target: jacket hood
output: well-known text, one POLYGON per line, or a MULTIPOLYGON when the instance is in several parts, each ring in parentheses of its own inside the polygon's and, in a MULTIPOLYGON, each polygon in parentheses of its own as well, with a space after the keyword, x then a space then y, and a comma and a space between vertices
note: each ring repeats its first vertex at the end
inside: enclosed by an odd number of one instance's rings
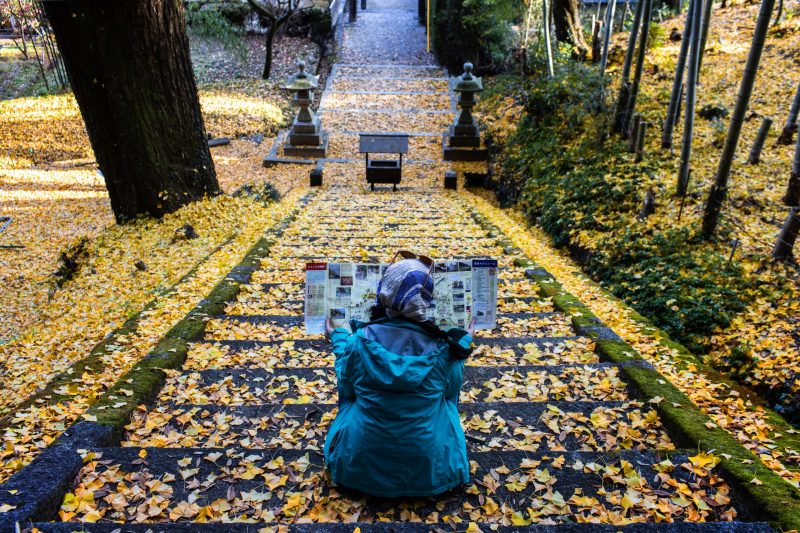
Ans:
POLYGON ((365 349, 362 352, 362 364, 367 376, 387 389, 399 391, 408 391, 417 389, 435 366, 438 359, 447 348, 446 344, 439 342, 417 327, 411 324, 390 320, 383 324, 372 325, 358 332, 365 349))

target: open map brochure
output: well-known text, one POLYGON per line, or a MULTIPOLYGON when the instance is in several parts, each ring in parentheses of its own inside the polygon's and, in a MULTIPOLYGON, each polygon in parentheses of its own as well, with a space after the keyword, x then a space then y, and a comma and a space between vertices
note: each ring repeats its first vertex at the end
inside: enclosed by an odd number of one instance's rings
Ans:
MULTIPOLYGON (((376 302, 378 284, 388 264, 351 263, 317 263, 306 263, 305 310, 305 327, 308 334, 324 333, 326 318, 330 318, 336 328, 352 320, 369 321, 371 308, 376 302)), ((436 263, 432 274, 434 282, 434 301, 427 316, 443 329, 454 327, 466 328, 474 318, 475 330, 496 328, 498 260, 482 258, 458 260, 436 263)))

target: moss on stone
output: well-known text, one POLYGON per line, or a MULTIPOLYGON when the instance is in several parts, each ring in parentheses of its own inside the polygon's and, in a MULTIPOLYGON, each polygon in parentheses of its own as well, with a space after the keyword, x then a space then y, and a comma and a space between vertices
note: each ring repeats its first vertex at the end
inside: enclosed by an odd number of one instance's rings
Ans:
MULTIPOLYGON (((774 527, 785 530, 800 529, 800 492, 767 467, 728 432, 718 426, 682 392, 645 361, 632 346, 620 340, 601 339, 596 331, 587 328, 585 335, 594 341, 598 355, 605 361, 622 364, 621 371, 633 394, 656 409, 671 438, 679 446, 690 449, 712 450, 721 459, 719 471, 736 492, 738 507, 747 511, 749 520, 766 520, 774 527), (752 482, 756 478, 761 485, 752 482)), ((571 316, 575 328, 600 325, 600 321, 589 309, 550 275, 529 271, 525 274, 538 285, 542 295, 552 298, 555 309, 571 316)), ((671 340, 665 333, 632 309, 628 316, 640 324, 664 346, 672 350, 680 365, 690 363, 707 372, 711 371, 683 346, 671 340)), ((626 304, 584 275, 584 279, 600 289, 607 298, 630 310, 626 304)), ((770 420, 779 428, 792 428, 778 414, 768 409, 770 420)), ((536 267, 531 260, 515 259, 515 266, 536 267)), ((489 222, 480 222, 482 226, 499 232, 498 228, 489 222)), ((722 379, 723 383, 732 384, 729 379, 722 379)))

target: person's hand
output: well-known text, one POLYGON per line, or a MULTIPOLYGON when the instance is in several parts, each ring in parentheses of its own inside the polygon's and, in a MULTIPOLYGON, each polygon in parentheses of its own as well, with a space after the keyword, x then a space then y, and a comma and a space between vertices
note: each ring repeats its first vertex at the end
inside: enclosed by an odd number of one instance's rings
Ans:
POLYGON ((336 329, 330 318, 326 318, 325 332, 326 338, 330 338, 331 334, 334 329, 336 329))
POLYGON ((473 316, 466 330, 469 335, 474 338, 475 326, 475 320, 473 316))

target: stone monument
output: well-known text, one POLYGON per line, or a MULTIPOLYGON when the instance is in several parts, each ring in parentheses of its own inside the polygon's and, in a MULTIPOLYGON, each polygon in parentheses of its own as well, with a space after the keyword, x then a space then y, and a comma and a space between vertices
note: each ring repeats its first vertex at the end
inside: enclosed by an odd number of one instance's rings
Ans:
POLYGON ((298 62, 299 71, 289 79, 284 89, 295 92, 292 105, 299 109, 284 143, 283 150, 285 156, 312 158, 325 158, 328 142, 327 134, 321 127, 321 121, 310 107, 313 101, 312 91, 318 87, 318 76, 309 75, 305 71, 305 62, 298 62))
POLYGON ((473 65, 468 62, 464 64, 464 73, 456 79, 452 89, 458 94, 457 103, 460 109, 454 122, 443 135, 444 160, 453 161, 482 161, 487 159, 488 151, 481 141, 478 124, 472 114, 472 109, 477 102, 475 95, 483 90, 481 78, 472 75, 473 65))

